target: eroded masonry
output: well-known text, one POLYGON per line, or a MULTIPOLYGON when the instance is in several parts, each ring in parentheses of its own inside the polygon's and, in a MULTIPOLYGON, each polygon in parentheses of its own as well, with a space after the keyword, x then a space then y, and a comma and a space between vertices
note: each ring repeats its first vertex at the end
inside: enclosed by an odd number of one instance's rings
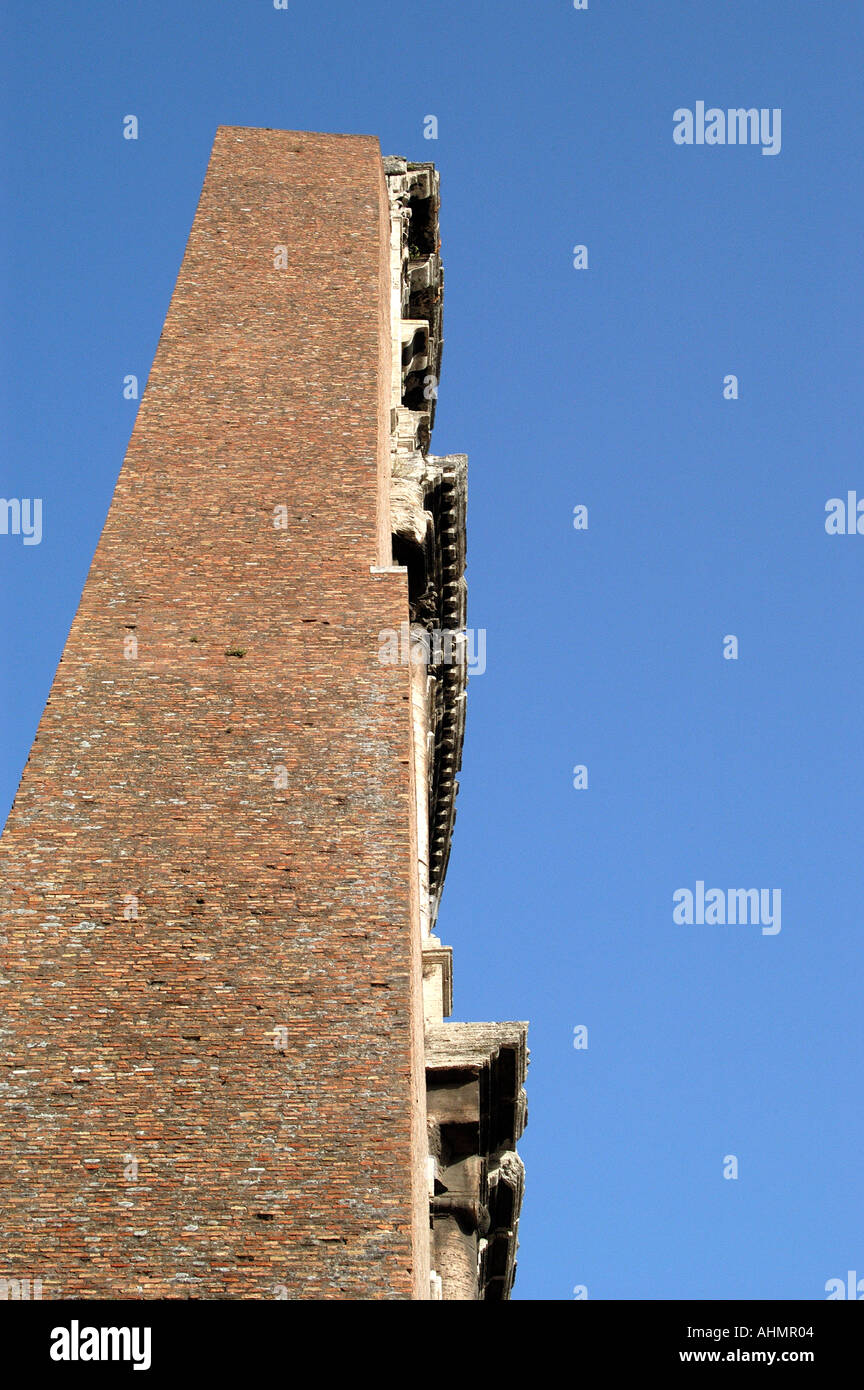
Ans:
POLYGON ((515 1147, 525 1123, 526 1024, 452 1023, 452 952, 434 933, 452 834, 466 705, 465 458, 429 452, 443 341, 438 177, 433 165, 382 157, 375 139, 220 127, 153 367, 95 557, 2 840, 2 1129, 0 1133, 0 1278, 11 1291, 40 1286, 43 1298, 508 1299, 513 1283, 524 1172, 515 1147), (382 660, 383 633, 406 634, 402 660, 382 660))
POLYGON ((391 218, 391 267, 394 362, 391 402, 391 521, 394 559, 407 569, 411 634, 421 659, 411 662, 413 735, 416 777, 425 1032, 425 1056, 432 1234, 432 1293, 445 1299, 507 1298, 512 1288, 524 1175, 515 1144, 525 1125, 526 1024, 444 1024, 452 1009, 452 951, 433 934, 451 845, 465 722, 468 665, 460 641, 466 626, 466 456, 437 457, 428 453, 441 363, 443 282, 438 225, 439 177, 433 165, 385 159, 391 218), (438 643, 453 660, 424 661, 434 646, 426 636, 451 631, 456 635, 451 644, 438 643))

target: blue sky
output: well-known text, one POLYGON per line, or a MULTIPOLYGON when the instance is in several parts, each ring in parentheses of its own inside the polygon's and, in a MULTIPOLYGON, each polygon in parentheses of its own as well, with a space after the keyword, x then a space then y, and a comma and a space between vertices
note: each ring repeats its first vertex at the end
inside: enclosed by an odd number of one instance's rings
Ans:
POLYGON ((825 534, 825 501, 864 489, 862 463, 861 15, 857 6, 786 0, 625 4, 594 0, 580 13, 566 0, 406 3, 247 0, 44 3, 5 4, 0 156, 5 197, 0 225, 2 496, 43 498, 42 544, 0 535, 0 816, 11 804, 122 464, 136 406, 121 396, 125 374, 148 375, 218 124, 377 134, 384 152, 434 160, 441 171, 446 343, 433 450, 469 453, 469 624, 487 631, 487 670, 472 679, 458 821, 438 932, 455 947, 456 1018, 531 1020, 530 1124, 520 1147, 528 1169, 516 1297, 567 1300, 583 1284, 591 1299, 824 1298, 825 1281, 864 1267, 860 1170, 862 1147, 862 581, 864 536, 825 534), (674 144, 673 111, 705 105, 782 109, 782 150, 674 144), (673 923, 672 893, 700 880, 709 887, 782 889, 782 929, 673 923), (121 139, 125 114, 139 116, 140 139, 121 139), (738 375, 740 399, 723 400, 723 378, 738 375), (573 765, 588 765, 588 789, 573 789, 573 765), (588 246, 588 270, 573 269, 574 244, 588 246), (572 1048, 574 1025, 588 1026, 588 1050, 572 1048), (588 506, 588 531, 573 530, 575 505, 588 506), (725 635, 739 637, 739 659, 723 659, 725 635), (426 115, 438 116, 438 140, 422 138, 426 115), (738 1180, 722 1177, 727 1154, 739 1158, 738 1180))

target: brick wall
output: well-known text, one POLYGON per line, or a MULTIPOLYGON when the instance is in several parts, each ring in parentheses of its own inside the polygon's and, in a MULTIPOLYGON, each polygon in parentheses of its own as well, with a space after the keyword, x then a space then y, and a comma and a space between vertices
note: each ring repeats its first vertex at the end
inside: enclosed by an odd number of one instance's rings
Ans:
POLYGON ((140 413, 98 548, 2 842, 0 954, 0 1276, 43 1278, 44 1297, 412 1298, 428 1291, 427 1207, 422 1170, 422 1057, 408 668, 378 664, 378 632, 408 619, 405 574, 369 572, 387 558, 387 397, 390 370, 387 201, 377 140, 221 127, 140 413), (284 504, 288 529, 273 526, 284 504))

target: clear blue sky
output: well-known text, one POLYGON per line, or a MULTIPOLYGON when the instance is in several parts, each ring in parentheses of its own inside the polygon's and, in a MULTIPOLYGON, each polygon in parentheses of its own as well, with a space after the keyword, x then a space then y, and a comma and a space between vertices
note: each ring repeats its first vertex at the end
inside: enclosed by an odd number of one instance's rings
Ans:
POLYGON ((2 535, 1 814, 11 803, 109 504, 137 407, 121 398, 124 374, 148 375, 218 123, 377 134, 384 152, 435 160, 441 171, 446 340, 434 451, 469 453, 469 624, 488 630, 487 672, 472 679, 457 831, 438 929, 455 948, 456 1018, 531 1020, 530 1123, 521 1146, 528 1172, 516 1297, 567 1300, 578 1283, 594 1298, 825 1298, 825 1280, 864 1268, 862 1200, 862 587, 864 536, 827 536, 825 501, 864 488, 862 461, 862 19, 858 5, 788 0, 591 1, 583 13, 566 0, 400 3, 292 0, 284 13, 265 0, 5 3, 2 89, 2 495, 44 499, 43 543, 2 535), (674 144, 672 111, 700 101, 720 107, 782 108, 782 151, 674 144), (696 885, 782 889, 782 930, 673 923, 672 894, 696 885), (122 117, 139 116, 140 140, 122 140, 122 117), (573 506, 589 506, 588 531, 572 529, 573 506), (726 374, 740 377, 740 399, 722 399, 726 374), (574 244, 588 245, 589 269, 572 268, 574 244), (588 790, 572 788, 574 764, 588 765, 588 790), (723 659, 724 635, 739 637, 739 660, 723 659), (724 1155, 738 1156, 739 1179, 723 1180, 724 1155), (439 117, 439 139, 422 138, 427 114, 439 117), (587 1051, 571 1047, 578 1024, 589 1027, 587 1051))

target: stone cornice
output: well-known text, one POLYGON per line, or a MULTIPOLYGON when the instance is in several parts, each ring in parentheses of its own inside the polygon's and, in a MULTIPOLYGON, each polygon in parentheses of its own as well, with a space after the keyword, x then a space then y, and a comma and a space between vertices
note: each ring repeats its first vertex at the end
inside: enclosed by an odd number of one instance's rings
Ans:
POLYGON ((426 632, 452 634, 451 657, 429 665, 431 754, 428 760, 428 885, 430 925, 434 927, 450 853, 464 734, 467 669, 464 639, 467 596, 464 576, 466 547, 467 460, 464 455, 437 457, 429 453, 442 351, 443 271, 440 258, 438 173, 432 164, 411 164, 397 156, 384 159, 391 211, 391 309, 394 365, 391 389, 391 523, 395 561, 408 570, 411 622, 426 632))

